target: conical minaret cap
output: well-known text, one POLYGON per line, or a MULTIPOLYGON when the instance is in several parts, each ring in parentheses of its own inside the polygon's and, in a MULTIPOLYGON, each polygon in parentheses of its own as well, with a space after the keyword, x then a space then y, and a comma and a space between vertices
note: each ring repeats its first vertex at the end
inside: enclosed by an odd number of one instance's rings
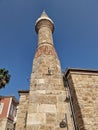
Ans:
POLYGON ((51 28, 52 32, 54 31, 54 25, 53 21, 49 18, 45 11, 43 11, 41 15, 37 20, 35 24, 35 29, 38 34, 38 31, 42 24, 42 26, 47 26, 50 28, 51 28), (46 24, 46 22, 44 22, 40 24, 38 24, 42 21, 47 21, 51 24, 46 24))
POLYGON ((43 19, 49 20, 53 25, 54 23, 53 22, 48 16, 45 11, 43 11, 40 17, 37 19, 36 24, 41 20, 45 20, 43 19))

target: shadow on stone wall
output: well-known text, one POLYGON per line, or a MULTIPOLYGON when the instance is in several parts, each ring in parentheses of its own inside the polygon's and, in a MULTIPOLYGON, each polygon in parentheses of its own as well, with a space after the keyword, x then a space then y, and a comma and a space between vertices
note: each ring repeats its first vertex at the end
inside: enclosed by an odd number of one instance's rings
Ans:
POLYGON ((72 102, 74 110, 75 117, 77 128, 79 130, 86 130, 84 126, 84 122, 82 116, 81 109, 79 105, 78 98, 76 93, 74 84, 72 80, 71 76, 69 76, 68 81, 69 86, 72 100, 72 102))

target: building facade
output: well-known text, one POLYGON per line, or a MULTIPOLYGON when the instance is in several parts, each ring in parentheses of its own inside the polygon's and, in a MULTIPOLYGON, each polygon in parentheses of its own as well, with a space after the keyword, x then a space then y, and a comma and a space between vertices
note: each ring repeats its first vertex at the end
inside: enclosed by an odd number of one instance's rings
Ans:
POLYGON ((0 130, 15 130, 16 120, 16 115, 17 111, 18 101, 14 96, 1 96, 0 99, 0 130))
POLYGON ((98 128, 98 70, 93 70, 79 69, 69 68, 65 73, 64 78, 65 78, 64 82, 65 81, 68 92, 70 96, 70 105, 72 110, 71 101, 73 106, 73 111, 72 111, 74 115, 73 116, 75 128, 77 128, 79 130, 97 130, 98 128))
POLYGON ((33 62, 33 63, 30 82, 30 90, 20 90, 19 93, 20 97, 18 113, 17 118, 16 130, 71 130, 97 130, 98 128, 98 95, 98 84, 97 86, 98 80, 97 75, 98 72, 78 69, 68 69, 63 75, 62 73, 59 59, 55 49, 52 34, 54 30, 54 25, 53 21, 49 18, 45 12, 43 12, 36 22, 35 27, 35 29, 38 35, 38 45, 33 62), (92 91, 94 92, 92 96, 92 91), (88 96, 86 99, 86 95, 88 96), (93 86, 93 91, 92 89, 93 86))

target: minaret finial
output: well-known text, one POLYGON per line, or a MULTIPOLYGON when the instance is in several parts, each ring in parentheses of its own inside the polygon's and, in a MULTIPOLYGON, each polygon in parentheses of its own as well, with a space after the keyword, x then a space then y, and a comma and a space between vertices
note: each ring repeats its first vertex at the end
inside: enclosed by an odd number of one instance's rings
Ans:
MULTIPOLYGON (((37 20, 35 25, 35 29, 37 33, 38 32, 39 26, 37 26, 39 22, 43 20, 44 22, 46 20, 50 22, 53 27, 52 28, 52 33, 54 29, 54 24, 52 20, 50 19, 45 11, 45 9, 44 9, 41 15, 37 20)), ((45 25, 45 22, 44 23, 45 25)))
POLYGON ((41 17, 45 17, 49 18, 45 10, 46 9, 44 9, 41 15, 41 17))

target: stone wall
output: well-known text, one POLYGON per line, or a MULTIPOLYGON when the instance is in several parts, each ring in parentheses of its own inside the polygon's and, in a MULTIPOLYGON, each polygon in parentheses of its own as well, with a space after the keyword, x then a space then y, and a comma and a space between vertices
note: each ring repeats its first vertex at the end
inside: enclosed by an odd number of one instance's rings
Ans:
MULTIPOLYGON (((73 130, 72 123, 70 107, 71 106, 67 103, 65 101, 67 95, 67 91, 64 87, 63 78, 62 74, 59 60, 54 47, 53 46, 46 43, 42 47, 39 54, 40 45, 38 48, 36 52, 35 57, 33 63, 32 74, 31 72, 30 88, 28 109, 27 126, 27 130, 61 130, 60 126, 59 126, 61 121, 64 119, 65 119, 65 114, 67 114, 68 126, 69 129, 70 127, 70 130, 73 130), (50 69, 50 73, 49 74, 48 69, 50 69)), ((67 130, 67 126, 65 129, 67 130)))
POLYGON ((7 120, 6 118, 1 118, 0 121, 0 130, 6 130, 6 126, 7 120))
POLYGON ((88 71, 84 70, 85 71, 80 70, 82 71, 76 70, 70 70, 68 75, 67 73, 67 77, 69 84, 71 92, 71 97, 72 95, 73 102, 75 113, 77 125, 79 129, 80 130, 97 130, 98 128, 98 71, 97 73, 94 71, 90 71, 92 72, 88 71))
POLYGON ((25 130, 26 126, 27 117, 28 107, 28 101, 29 91, 20 91, 19 94, 20 94, 20 98, 18 110, 17 115, 16 128, 16 130, 25 130))

